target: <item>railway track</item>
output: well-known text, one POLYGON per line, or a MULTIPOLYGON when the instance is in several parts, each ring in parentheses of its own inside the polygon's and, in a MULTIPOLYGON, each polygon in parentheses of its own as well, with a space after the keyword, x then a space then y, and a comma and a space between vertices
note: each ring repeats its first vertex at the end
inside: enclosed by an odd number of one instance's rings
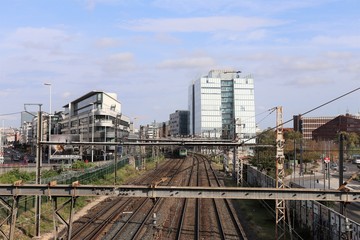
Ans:
MULTIPOLYGON (((102 239, 106 240, 115 239, 225 239, 247 239, 244 231, 230 202, 224 199, 193 199, 163 198, 159 199, 143 198, 129 198, 111 197, 98 208, 91 210, 92 214, 77 221, 71 239, 102 239)), ((156 170, 151 172, 147 175, 131 184, 151 185, 153 188, 157 185, 180 186, 221 186, 221 183, 217 177, 209 161, 206 157, 199 155, 191 155, 186 158, 180 159, 172 159, 167 161, 156 170)))
MULTIPOLYGON (((110 197, 109 198, 96 207, 90 211, 91 213, 77 221, 75 221, 73 225, 73 229, 75 229, 72 234, 71 239, 77 239, 81 240, 86 239, 100 239, 105 236, 114 223, 125 213, 131 213, 137 206, 143 204, 141 203, 149 199, 130 198, 110 197)), ((183 163, 180 161, 166 161, 162 167, 155 170, 142 177, 131 182, 129 184, 149 185, 159 176, 167 175, 171 176, 174 175, 174 170, 178 167, 175 165, 183 163)), ((62 233, 62 239, 68 239, 67 233, 62 233)))
MULTIPOLYGON (((123 238, 121 236, 127 236, 127 239, 136 239, 144 232, 145 226, 149 221, 151 216, 155 213, 155 209, 165 201, 165 199, 156 199, 146 198, 141 206, 140 205, 124 223, 121 226, 113 228, 114 229, 110 235, 112 236, 105 238, 108 239, 115 240, 123 238)), ((173 184, 177 175, 185 161, 184 158, 181 162, 179 167, 175 168, 176 170, 170 176, 165 179, 169 179, 165 184, 165 180, 158 183, 164 185, 169 185, 173 184)), ((166 178, 161 178, 164 179, 166 178)))
MULTIPOLYGON (((221 212, 222 214, 217 214, 219 217, 219 222, 221 222, 220 215, 222 215, 222 219, 228 220, 227 219, 229 216, 230 218, 233 226, 229 228, 236 230, 236 234, 230 234, 226 235, 227 230, 223 229, 222 234, 225 238, 222 239, 232 239, 232 237, 237 240, 239 235, 242 239, 247 239, 246 234, 246 233, 237 217, 237 215, 229 199, 212 199, 217 209, 221 208, 217 206, 219 205, 223 205, 221 211, 217 211, 218 213, 221 212), (225 216, 224 213, 225 213, 227 214, 225 216)), ((208 174, 209 186, 212 186, 221 187, 222 185, 215 172, 213 169, 211 164, 207 164, 209 169, 205 172, 208 174), (212 182, 211 180, 211 176, 213 180, 212 182)))

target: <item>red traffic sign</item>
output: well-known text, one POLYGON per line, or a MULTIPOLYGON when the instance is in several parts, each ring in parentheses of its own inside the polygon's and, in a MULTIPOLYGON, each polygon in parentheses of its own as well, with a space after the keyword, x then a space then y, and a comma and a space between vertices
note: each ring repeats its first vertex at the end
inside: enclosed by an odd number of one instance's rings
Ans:
POLYGON ((330 158, 329 157, 325 157, 324 160, 325 163, 329 163, 330 162, 330 158))

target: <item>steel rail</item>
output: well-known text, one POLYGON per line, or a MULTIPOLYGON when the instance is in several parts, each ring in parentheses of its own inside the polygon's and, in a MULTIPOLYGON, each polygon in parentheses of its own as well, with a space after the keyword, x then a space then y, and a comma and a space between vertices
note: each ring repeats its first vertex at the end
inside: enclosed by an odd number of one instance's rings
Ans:
MULTIPOLYGON (((144 220, 134 234, 131 239, 137 239, 139 236, 143 227, 145 226, 145 224, 149 219, 151 215, 151 213, 153 213, 156 208, 161 208, 162 204, 164 203, 164 199, 156 199, 154 204, 152 208, 150 210, 146 216, 144 220)), ((171 178, 167 184, 168 185, 172 182, 174 181, 175 176, 179 173, 182 166, 185 162, 185 159, 183 159, 180 164, 180 165, 171 176, 171 178)))
MULTIPOLYGON (((163 203, 163 199, 155 199, 155 200, 153 204, 150 209, 151 210, 148 210, 145 217, 142 222, 141 222, 139 227, 136 228, 134 233, 132 237, 127 236, 130 239, 136 239, 139 235, 145 224, 149 219, 155 208, 162 204, 163 203)), ((150 198, 146 198, 143 204, 135 210, 132 214, 122 226, 118 229, 116 231, 112 237, 111 238, 112 240, 119 239, 121 235, 126 229, 129 225, 130 221, 131 220, 138 214, 140 210, 145 210, 143 209, 145 205, 145 204, 151 200, 150 198)), ((179 165, 176 169, 176 173, 172 174, 170 179, 167 184, 168 185, 172 182, 177 173, 181 168, 184 162, 184 160, 180 162, 180 167, 179 165)), ((157 188, 160 186, 153 186, 157 188)))
MULTIPOLYGON (((143 210, 143 207, 148 203, 150 199, 148 198, 146 198, 137 208, 132 214, 124 223, 116 232, 115 235, 110 239, 120 239, 120 235, 123 233, 130 222, 136 215, 136 214, 140 212, 140 210, 143 210)), ((149 211, 147 215, 148 215, 150 211, 149 211)), ((155 205, 151 206, 154 207, 155 205)))
MULTIPOLYGON (((219 209, 219 208, 215 199, 212 199, 213 206, 215 211, 216 218, 218 226, 218 228, 221 239, 225 240, 226 238, 225 232, 224 230, 224 226, 221 220, 219 209)), ((209 165, 208 159, 203 156, 200 157, 203 159, 203 163, 204 165, 205 171, 209 186, 211 187, 212 184, 211 181, 209 173, 209 169, 207 167, 206 163, 208 163, 209 165)), ((212 173, 214 174, 213 171, 212 173)))
MULTIPOLYGON (((224 202, 227 210, 228 210, 229 214, 234 225, 239 236, 241 236, 243 240, 247 240, 248 239, 246 235, 246 233, 242 225, 238 220, 237 222, 236 214, 230 204, 229 199, 223 199, 224 202)), ((210 168, 216 181, 218 187, 220 187, 222 186, 220 181, 213 168, 211 164, 210 163, 210 168)))
POLYGON ((95 221, 99 219, 100 216, 107 212, 111 209, 117 209, 117 211, 112 211, 108 217, 102 221, 101 222, 98 226, 94 228, 87 235, 80 239, 85 240, 97 239, 102 232, 104 228, 105 228, 107 224, 117 218, 125 207, 127 203, 133 200, 129 199, 131 198, 127 199, 125 203, 121 203, 121 199, 116 200, 115 204, 113 204, 101 210, 101 214, 97 213, 97 215, 88 222, 85 223, 79 230, 76 234, 72 234, 72 239, 76 239, 86 230, 89 225, 94 223, 95 221))
MULTIPOLYGON (((107 223, 111 222, 119 218, 122 213, 123 209, 129 205, 129 203, 137 202, 139 200, 144 201, 138 198, 135 202, 133 198, 127 198, 126 202, 120 203, 124 200, 118 197, 115 203, 109 204, 105 204, 105 207, 103 208, 88 221, 84 224, 77 228, 77 231, 72 234, 71 239, 95 239, 102 233, 104 228, 106 228, 107 223), (107 219, 103 220, 99 225, 95 227, 88 233, 86 237, 81 238, 80 234, 82 234, 86 229, 88 232, 88 227, 91 227, 91 225, 94 221, 99 219, 103 215, 101 214, 106 214, 109 210, 114 208, 114 205, 119 205, 116 210, 111 212, 107 219)), ((161 175, 161 168, 156 169, 148 175, 144 175, 142 178, 132 181, 132 184, 134 184, 152 181, 155 176, 161 175)), ((167 166, 172 162, 168 161, 163 166, 167 166)), ((66 239, 68 235, 64 235, 62 238, 66 239)))
MULTIPOLYGON (((183 226, 185 219, 186 210, 188 205, 188 200, 186 197, 183 201, 183 205, 182 207, 180 219, 178 225, 178 230, 176 235, 176 239, 179 240, 180 240, 183 226)), ((187 186, 190 186, 191 184, 191 177, 192 177, 195 164, 195 160, 193 158, 193 163, 190 171, 190 175, 188 180, 187 182, 187 186)))

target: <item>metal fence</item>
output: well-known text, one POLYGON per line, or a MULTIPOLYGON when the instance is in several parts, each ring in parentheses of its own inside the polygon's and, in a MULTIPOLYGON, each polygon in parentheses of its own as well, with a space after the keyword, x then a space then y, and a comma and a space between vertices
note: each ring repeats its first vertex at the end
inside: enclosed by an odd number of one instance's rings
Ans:
MULTIPOLYGON (((77 171, 68 171, 63 174, 51 178, 45 179, 41 179, 41 183, 48 183, 52 181, 57 181, 58 184, 70 184, 73 182, 78 181, 82 184, 86 184, 103 177, 108 174, 114 173, 114 166, 115 168, 114 162, 109 162, 103 165, 77 171)), ((25 212, 34 208, 35 206, 35 197, 33 196, 31 197, 27 196, 21 198, 19 202, 18 214, 25 212)), ((119 169, 130 163, 129 162, 129 158, 126 157, 118 161, 117 164, 116 169, 119 169)), ((7 209, 0 207, 0 219, 4 219, 9 213, 7 209)), ((49 198, 45 197, 42 197, 42 202, 47 202, 49 198)), ((9 203, 11 207, 12 201, 13 200, 9 198, 9 203)))
MULTIPOLYGON (((70 184, 73 182, 78 181, 82 184, 87 184, 108 174, 110 174, 114 172, 115 165, 114 162, 108 162, 100 166, 96 166, 91 168, 83 169, 76 171, 68 171, 63 174, 47 179, 42 179, 41 182, 43 183, 47 183, 53 181, 57 181, 58 184, 70 184)), ((128 164, 129 164, 129 158, 124 158, 120 160, 117 163, 116 169, 118 169, 128 164)))
MULTIPOLYGON (((288 202, 287 200, 292 222, 292 225, 307 231, 307 235, 311 236, 311 239, 318 240, 338 240, 343 239, 360 240, 360 224, 352 220, 319 202, 311 200, 299 201, 292 200, 288 202)), ((261 172, 255 168, 249 165, 244 165, 245 169, 244 170, 246 182, 252 186, 274 188, 275 186, 275 179, 272 178, 261 172)))

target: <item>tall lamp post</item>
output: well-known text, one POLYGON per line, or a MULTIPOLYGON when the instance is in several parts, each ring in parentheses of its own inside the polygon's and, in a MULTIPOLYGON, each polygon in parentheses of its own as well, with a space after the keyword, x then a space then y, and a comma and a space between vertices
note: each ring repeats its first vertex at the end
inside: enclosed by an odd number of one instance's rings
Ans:
POLYGON ((5 140, 5 135, 4 120, 2 120, 2 130, 0 134, 0 164, 3 164, 4 162, 4 148, 5 142, 4 138, 5 140))
MULTIPOLYGON (((96 102, 92 103, 92 142, 93 144, 94 140, 94 135, 95 121, 94 116, 95 118, 95 103, 96 102)), ((91 162, 95 161, 94 160, 94 145, 92 144, 91 151, 91 162)))
MULTIPOLYGON (((48 129, 48 138, 50 142, 51 140, 51 124, 52 108, 52 84, 50 83, 44 83, 45 86, 49 86, 49 112, 48 129)), ((48 164, 50 164, 51 148, 50 144, 49 146, 48 144, 48 164)))

